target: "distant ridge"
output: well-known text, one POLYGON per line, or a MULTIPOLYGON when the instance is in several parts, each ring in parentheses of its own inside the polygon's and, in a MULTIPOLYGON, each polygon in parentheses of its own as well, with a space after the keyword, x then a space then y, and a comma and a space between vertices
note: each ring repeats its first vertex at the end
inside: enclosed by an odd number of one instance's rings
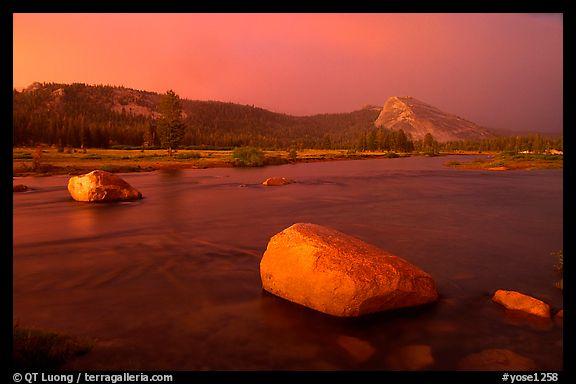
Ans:
MULTIPOLYGON (((77 143, 81 131, 89 131, 91 139, 104 137, 112 143, 135 146, 142 145, 144 136, 150 133, 159 114, 157 108, 161 95, 154 92, 107 85, 89 85, 81 83, 66 84, 50 83, 34 83, 20 92, 14 90, 14 121, 15 143, 24 143, 31 140, 46 140, 55 136, 65 142, 77 143), (35 127, 33 136, 29 126, 35 127)), ((308 116, 296 116, 274 112, 251 105, 244 105, 228 102, 181 99, 187 129, 185 133, 183 145, 190 146, 201 145, 223 147, 250 145, 271 148, 287 148, 291 147, 310 148, 353 147, 366 132, 374 129, 373 124, 381 109, 375 106, 350 112, 317 114, 308 116)), ((103 145, 100 139, 96 145, 103 145)))
MULTIPOLYGON (((383 106, 369 104, 356 111, 300 116, 274 112, 258 107, 227 102, 182 99, 183 114, 187 126, 182 146, 231 147, 245 145, 260 146, 264 148, 357 148, 365 143, 370 133, 379 128, 397 131, 401 129, 413 140, 422 140, 428 132, 439 142, 482 139, 498 136, 515 136, 518 132, 488 129, 463 118, 443 111, 433 106, 409 96, 389 98, 383 106)), ((152 140, 153 145, 159 145, 154 132, 155 121, 159 114, 157 108, 161 95, 157 93, 117 86, 102 85, 43 83, 36 82, 20 91, 14 89, 13 108, 14 143, 19 146, 37 142, 80 144, 84 141, 96 146, 124 145, 139 146, 152 140)))

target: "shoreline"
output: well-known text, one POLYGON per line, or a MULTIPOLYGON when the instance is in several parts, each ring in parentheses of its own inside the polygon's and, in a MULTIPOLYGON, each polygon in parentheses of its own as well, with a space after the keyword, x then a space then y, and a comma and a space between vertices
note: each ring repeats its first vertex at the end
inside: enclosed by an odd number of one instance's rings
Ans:
MULTIPOLYGON (((45 177, 59 175, 77 175, 89 172, 95 169, 100 169, 113 173, 129 173, 150 172, 162 170, 221 168, 233 168, 232 151, 216 150, 178 150, 172 159, 162 150, 148 150, 144 151, 136 150, 90 149, 85 152, 65 153, 59 153, 53 148, 44 149, 40 161, 39 170, 33 170, 33 155, 35 148, 20 148, 13 148, 13 177, 45 177)), ((378 159, 424 156, 429 156, 423 153, 403 153, 375 151, 369 152, 350 152, 346 150, 301 150, 295 160, 289 160, 287 151, 264 151, 267 162, 265 166, 336 161, 378 159)), ((469 155, 491 155, 487 152, 482 153, 473 151, 455 151, 441 153, 434 156, 469 155)))
POLYGON ((465 171, 476 170, 499 171, 532 170, 563 169, 563 155, 557 154, 547 154, 543 153, 537 154, 533 153, 529 154, 524 154, 499 153, 493 154, 484 159, 478 158, 466 162, 450 161, 443 164, 447 167, 465 171))

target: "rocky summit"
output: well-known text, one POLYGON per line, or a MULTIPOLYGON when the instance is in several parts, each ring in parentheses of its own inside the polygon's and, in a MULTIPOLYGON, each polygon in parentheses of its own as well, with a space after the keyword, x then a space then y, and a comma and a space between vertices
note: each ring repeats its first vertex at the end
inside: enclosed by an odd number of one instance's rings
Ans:
POLYGON ((382 127, 387 129, 398 130, 402 129, 406 133, 411 135, 413 140, 422 140, 428 132, 439 142, 487 138, 493 136, 489 130, 474 123, 458 116, 444 112, 435 107, 409 96, 403 97, 392 96, 386 101, 378 117, 374 123, 376 127, 382 127))

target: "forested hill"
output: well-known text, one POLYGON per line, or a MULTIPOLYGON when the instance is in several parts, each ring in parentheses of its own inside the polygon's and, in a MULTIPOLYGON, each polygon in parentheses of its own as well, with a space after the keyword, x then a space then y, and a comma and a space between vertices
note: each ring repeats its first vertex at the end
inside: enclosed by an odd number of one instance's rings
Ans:
MULTIPOLYGON (((14 90, 14 145, 31 145, 42 143, 67 146, 106 147, 114 145, 140 146, 145 142, 152 146, 159 144, 155 135, 155 119, 158 115, 157 108, 160 95, 156 93, 119 87, 78 84, 35 83, 21 92, 14 90)), ((184 100, 182 104, 187 125, 182 146, 202 146, 231 147, 245 145, 282 149, 293 147, 302 148, 353 148, 366 133, 373 129, 373 124, 381 110, 375 106, 348 113, 326 114, 300 117, 277 113, 252 106, 213 101, 184 100)))

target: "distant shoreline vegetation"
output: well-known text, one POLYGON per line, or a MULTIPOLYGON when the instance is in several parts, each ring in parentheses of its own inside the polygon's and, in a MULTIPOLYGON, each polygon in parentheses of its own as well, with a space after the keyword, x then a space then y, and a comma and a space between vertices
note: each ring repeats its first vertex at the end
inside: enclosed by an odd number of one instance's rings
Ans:
POLYGON ((454 161, 450 161, 444 164, 450 167, 468 170, 486 170, 495 171, 518 170, 543 169, 556 169, 563 168, 563 154, 555 153, 556 151, 550 151, 553 153, 526 153, 504 152, 494 155, 488 156, 488 158, 479 158, 464 162, 454 161))
POLYGON ((140 149, 166 148, 229 149, 248 146, 267 150, 313 149, 367 151, 424 152, 432 154, 445 151, 529 151, 540 152, 551 149, 562 150, 562 138, 535 134, 519 136, 497 136, 481 139, 439 142, 431 135, 415 141, 406 131, 374 127, 374 123, 379 114, 378 108, 367 108, 347 113, 320 114, 311 116, 294 116, 273 112, 252 106, 212 101, 199 101, 180 99, 174 94, 177 101, 176 112, 181 106, 181 116, 173 113, 169 120, 180 119, 179 128, 167 135, 164 123, 168 114, 163 107, 166 95, 120 87, 74 84, 36 83, 21 92, 14 90, 13 115, 14 146, 34 147, 39 144, 58 147, 63 152, 65 148, 140 149), (177 133, 177 141, 172 137, 177 133))

